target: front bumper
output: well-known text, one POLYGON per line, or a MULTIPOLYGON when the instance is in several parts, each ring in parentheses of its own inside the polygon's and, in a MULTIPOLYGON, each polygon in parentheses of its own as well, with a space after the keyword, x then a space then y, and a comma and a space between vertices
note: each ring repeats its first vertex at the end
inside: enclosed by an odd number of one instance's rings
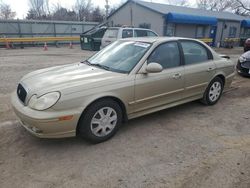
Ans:
POLYGON ((72 137, 76 135, 76 129, 78 121, 80 117, 81 113, 79 109, 60 111, 56 111, 51 109, 50 111, 37 111, 23 105, 18 98, 16 94, 17 93, 13 93, 11 97, 11 101, 13 108, 21 123, 24 128, 32 134, 38 137, 43 138, 57 138, 72 137), (58 118, 68 116, 70 115, 74 116, 69 120, 61 120, 58 118))
POLYGON ((246 52, 250 50, 250 45, 245 45, 244 48, 244 52, 246 52))
POLYGON ((249 66, 245 66, 241 63, 238 61, 237 66, 236 66, 238 74, 245 76, 248 76, 249 78, 250 74, 250 62, 246 62, 249 63, 249 66))

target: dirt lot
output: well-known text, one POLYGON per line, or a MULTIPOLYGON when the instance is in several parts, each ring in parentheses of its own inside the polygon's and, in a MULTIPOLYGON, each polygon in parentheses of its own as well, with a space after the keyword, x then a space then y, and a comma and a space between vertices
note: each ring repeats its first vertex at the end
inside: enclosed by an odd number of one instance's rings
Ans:
MULTIPOLYGON (((50 66, 75 62, 89 56, 91 52, 81 51, 78 46, 71 50, 66 48, 49 48, 49 51, 44 51, 40 48, 31 48, 12 50, 0 49, 0 183, 0 187, 8 188, 33 187, 96 187, 149 188, 153 187, 204 188, 233 188, 237 187, 244 188, 250 188, 250 80, 236 76, 231 89, 225 93, 217 105, 208 107, 204 106, 197 102, 190 103, 132 120, 125 124, 114 138, 104 143, 96 145, 91 145, 79 138, 62 139, 52 140, 35 138, 25 131, 20 125, 11 109, 9 98, 11 92, 15 90, 16 85, 21 76, 33 70, 50 66)), ((242 49, 234 49, 232 50, 220 50, 221 53, 229 54, 235 62, 242 49)))

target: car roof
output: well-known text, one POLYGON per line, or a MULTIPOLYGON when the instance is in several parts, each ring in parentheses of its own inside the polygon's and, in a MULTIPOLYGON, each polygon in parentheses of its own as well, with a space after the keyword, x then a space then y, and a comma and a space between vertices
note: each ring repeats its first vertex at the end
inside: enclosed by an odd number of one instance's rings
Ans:
POLYGON ((106 29, 133 29, 144 30, 148 30, 153 31, 151 29, 141 28, 127 27, 109 27, 106 29))
POLYGON ((184 39, 182 40, 186 40, 199 41, 199 40, 191 38, 174 37, 136 37, 134 38, 129 38, 121 39, 119 40, 125 41, 129 41, 144 42, 150 43, 161 42, 174 41, 184 39))

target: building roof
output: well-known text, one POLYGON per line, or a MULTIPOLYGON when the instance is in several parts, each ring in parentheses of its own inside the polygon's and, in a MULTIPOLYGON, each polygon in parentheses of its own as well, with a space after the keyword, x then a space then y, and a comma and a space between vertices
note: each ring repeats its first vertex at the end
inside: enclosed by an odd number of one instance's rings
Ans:
POLYGON ((158 12, 162 14, 166 14, 170 12, 178 13, 183 14, 188 14, 200 16, 200 15, 205 16, 211 17, 215 17, 218 19, 227 20, 231 20, 240 21, 244 19, 244 17, 234 14, 230 12, 222 11, 212 11, 195 8, 191 8, 187 7, 170 5, 164 4, 147 2, 143 1, 133 1, 153 10, 158 12))
POLYGON ((140 5, 153 11, 164 15, 170 13, 188 14, 198 16, 216 17, 217 19, 222 20, 242 21, 242 20, 246 19, 245 17, 231 13, 232 12, 220 11, 214 11, 206 10, 195 8, 186 7, 182 6, 177 6, 165 4, 149 2, 142 1, 136 0, 129 0, 125 3, 108 17, 112 16, 116 11, 117 11, 129 2, 132 2, 136 4, 140 5))

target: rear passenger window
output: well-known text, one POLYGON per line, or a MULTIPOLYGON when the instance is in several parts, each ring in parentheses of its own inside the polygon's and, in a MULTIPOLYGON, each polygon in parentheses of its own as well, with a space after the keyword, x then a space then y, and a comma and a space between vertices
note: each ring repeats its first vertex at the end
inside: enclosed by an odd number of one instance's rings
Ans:
POLYGON ((135 30, 135 37, 143 37, 147 36, 147 31, 145 30, 135 30))
POLYGON ((167 42, 169 43, 162 44, 155 49, 152 53, 148 59, 148 64, 151 63, 157 63, 161 64, 164 69, 169 68, 180 66, 180 55, 178 46, 177 42, 167 42))
POLYGON ((126 38, 133 37, 133 30, 131 29, 124 29, 122 32, 122 38, 126 38))
POLYGON ((207 49, 201 45, 195 42, 189 41, 181 41, 181 43, 183 50, 185 62, 186 65, 200 63, 208 60, 209 59, 207 49))

